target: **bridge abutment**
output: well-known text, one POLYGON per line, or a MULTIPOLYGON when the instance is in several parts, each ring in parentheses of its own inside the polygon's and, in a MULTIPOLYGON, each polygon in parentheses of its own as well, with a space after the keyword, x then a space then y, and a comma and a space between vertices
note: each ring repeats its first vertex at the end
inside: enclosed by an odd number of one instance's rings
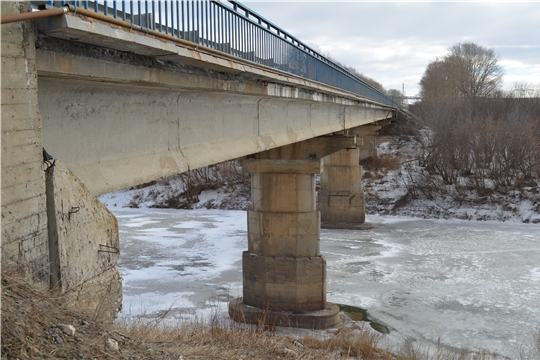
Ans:
MULTIPOLYGON (((79 310, 83 309, 104 320, 113 320, 121 306, 122 292, 120 275, 115 266, 118 255, 118 230, 115 218, 61 162, 57 161, 53 167, 44 164, 43 141, 43 124, 39 105, 37 60, 34 21, 21 21, 1 25, 1 54, 2 152, 1 157, 2 179, 1 190, 2 194, 1 249, 2 272, 15 273, 23 278, 32 286, 39 289, 53 289, 64 296, 66 303, 79 310)), ((1 2, 1 15, 31 12, 30 3, 22 1, 1 2)))

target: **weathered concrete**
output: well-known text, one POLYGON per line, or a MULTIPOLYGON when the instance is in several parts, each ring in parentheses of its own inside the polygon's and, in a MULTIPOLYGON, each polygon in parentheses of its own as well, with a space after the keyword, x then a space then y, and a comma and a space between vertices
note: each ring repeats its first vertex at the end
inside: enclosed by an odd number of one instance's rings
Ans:
POLYGON ((249 161, 266 163, 265 173, 252 173, 252 207, 248 212, 248 251, 243 254, 243 297, 246 304, 262 309, 295 311, 324 309, 326 302, 326 262, 320 252, 320 217, 315 205, 315 190, 314 173, 280 173, 281 167, 272 168, 266 159, 258 159, 249 161))
POLYGON ((362 229, 365 221, 365 198, 362 188, 362 168, 359 164, 360 160, 377 155, 376 144, 376 136, 381 127, 389 124, 391 120, 385 119, 368 125, 364 125, 346 130, 346 134, 359 136, 360 140, 354 148, 348 148, 332 154, 324 158, 321 177, 321 188, 318 194, 318 207, 321 213, 321 222, 323 228, 341 228, 362 229))
POLYGON ((63 294, 65 300, 68 306, 72 306, 80 310, 90 313, 95 319, 106 322, 111 322, 122 308, 122 279, 116 267, 112 267, 95 277, 69 290, 63 294))
MULTIPOLYGON (((29 282, 35 286, 46 288, 51 286, 65 293, 73 307, 90 310, 111 320, 121 306, 121 280, 115 265, 118 255, 118 230, 114 216, 84 187, 62 163, 57 161, 55 166, 48 171, 50 176, 46 182, 44 158, 42 150, 43 144, 42 120, 38 108, 38 82, 33 22, 26 21, 1 25, 1 57, 2 61, 1 88, 2 132, 2 266, 13 266, 22 271, 29 282), (115 252, 105 252, 115 248, 115 252)), ((29 2, 1 2, 2 14, 30 11, 29 2)))
POLYGON ((376 135, 367 135, 363 137, 363 143, 359 148, 359 159, 361 160, 365 159, 369 157, 376 157, 377 155, 377 151, 376 146, 377 144, 376 135))
POLYGON ((57 160, 54 166, 47 170, 47 186, 49 237, 50 241, 51 277, 52 287, 63 292, 72 289, 114 267, 119 257, 119 237, 117 221, 115 217, 85 186, 63 163, 57 160))
MULTIPOLYGON (((47 234, 47 225, 45 181, 42 152, 42 123, 37 104, 37 77, 34 41, 34 30, 32 22, 17 22, 1 25, 1 109, 2 115, 1 190, 2 236, 1 241, 2 265, 8 265, 15 262, 22 271, 29 282, 35 285, 49 286, 49 250, 47 234)), ((0 2, 2 15, 28 11, 30 4, 18 2, 0 2)))
POLYGON ((69 304, 103 319, 113 319, 122 306, 122 280, 115 266, 119 256, 119 232, 116 218, 82 183, 62 162, 56 160, 53 166, 46 170, 48 226, 51 276, 51 285, 53 289, 62 293, 69 304))
POLYGON ((377 124, 366 125, 360 126, 349 130, 350 133, 354 133, 362 138, 362 142, 358 145, 359 151, 359 160, 362 160, 371 157, 377 156, 377 149, 376 151, 377 140, 376 142, 377 133, 382 127, 389 124, 389 120, 383 120, 376 123, 377 124))
POLYGON ((365 222, 365 205, 364 194, 362 190, 362 168, 359 164, 359 148, 345 149, 323 158, 323 170, 321 174, 321 188, 318 193, 318 207, 321 214, 321 220, 323 228, 327 224, 361 224, 365 222))
POLYGON ((40 30, 56 39, 44 37, 42 46, 38 49, 39 101, 44 120, 44 143, 50 153, 64 161, 75 174, 96 194, 139 184, 199 167, 252 154, 368 123, 388 117, 389 108, 350 93, 273 69, 199 49, 180 46, 138 33, 127 31, 95 21, 84 21, 77 16, 68 15, 40 22, 40 30))

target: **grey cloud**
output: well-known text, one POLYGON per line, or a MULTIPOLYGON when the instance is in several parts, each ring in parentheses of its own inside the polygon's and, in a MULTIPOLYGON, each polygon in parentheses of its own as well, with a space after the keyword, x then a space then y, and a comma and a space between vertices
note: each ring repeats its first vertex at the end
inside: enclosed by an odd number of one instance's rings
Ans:
POLYGON ((315 43, 323 49, 328 49, 333 56, 347 65, 356 67, 360 72, 377 79, 375 73, 386 79, 401 77, 410 71, 409 77, 420 77, 428 63, 436 57, 445 55, 448 48, 457 43, 471 41, 494 49, 500 56, 501 60, 516 61, 532 67, 540 64, 540 9, 539 3, 462 3, 424 2, 420 3, 392 2, 260 2, 244 1, 245 4, 306 43, 315 43), (377 58, 376 53, 386 53, 387 57, 377 58))

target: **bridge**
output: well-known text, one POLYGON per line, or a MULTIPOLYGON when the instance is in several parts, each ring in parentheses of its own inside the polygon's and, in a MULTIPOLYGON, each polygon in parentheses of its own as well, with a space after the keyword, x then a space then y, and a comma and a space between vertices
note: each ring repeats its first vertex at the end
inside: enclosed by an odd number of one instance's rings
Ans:
POLYGON ((89 308, 109 304, 109 313, 115 313, 121 303, 121 283, 115 264, 118 257, 119 240, 116 219, 95 199, 96 195, 240 157, 245 171, 252 173, 252 207, 248 212, 248 248, 243 255, 243 297, 230 303, 229 312, 233 320, 256 323, 264 321, 271 324, 317 328, 333 327, 339 320, 337 306, 326 301, 326 262, 319 248, 321 223, 331 227, 359 227, 366 220, 359 159, 374 153, 374 137, 379 129, 397 118, 401 109, 387 96, 240 3, 208 1, 75 1, 65 2, 2 2, 2 262, 16 264, 35 286, 50 286, 89 308), (314 175, 321 172, 321 186, 316 204, 314 175))

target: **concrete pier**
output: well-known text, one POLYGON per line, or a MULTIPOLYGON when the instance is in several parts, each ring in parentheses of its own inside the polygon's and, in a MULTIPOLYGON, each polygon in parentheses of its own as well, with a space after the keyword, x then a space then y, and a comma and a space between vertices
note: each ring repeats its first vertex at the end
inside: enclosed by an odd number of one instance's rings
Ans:
MULTIPOLYGON (((248 211, 248 251, 243 252, 243 274, 244 288, 243 293, 244 303, 258 308, 271 310, 304 311, 324 309, 326 305, 326 262, 320 251, 320 215, 315 206, 315 184, 314 173, 320 170, 320 161, 294 161, 294 165, 298 167, 298 173, 283 173, 282 166, 286 161, 254 160, 254 162, 264 163, 266 173, 252 172, 252 194, 253 208, 248 211)), ((245 168, 250 169, 250 164, 244 164, 245 168)))
POLYGON ((320 212, 316 210, 315 193, 315 174, 321 171, 321 158, 345 148, 356 146, 356 136, 329 136, 309 140, 257 154, 255 158, 243 160, 244 170, 252 174, 252 207, 248 212, 248 250, 243 253, 243 298, 231 302, 229 306, 229 314, 235 321, 262 324, 314 328, 325 328, 333 326, 339 322, 338 307, 326 302, 326 260, 320 252, 320 212))
POLYGON ((362 190, 362 168, 359 164, 359 148, 353 149, 344 149, 328 156, 323 159, 323 170, 321 176, 321 188, 318 194, 318 202, 323 227, 348 227, 365 223, 365 203, 364 194, 362 190))
POLYGON ((323 167, 321 177, 321 188, 318 194, 318 208, 321 213, 321 224, 323 228, 342 228, 361 229, 365 227, 365 198, 362 188, 362 168, 359 164, 360 160, 377 155, 376 144, 377 131, 390 122, 386 120, 374 125, 368 125, 352 128, 345 132, 351 136, 357 136, 360 140, 355 147, 346 148, 323 158, 323 167))

